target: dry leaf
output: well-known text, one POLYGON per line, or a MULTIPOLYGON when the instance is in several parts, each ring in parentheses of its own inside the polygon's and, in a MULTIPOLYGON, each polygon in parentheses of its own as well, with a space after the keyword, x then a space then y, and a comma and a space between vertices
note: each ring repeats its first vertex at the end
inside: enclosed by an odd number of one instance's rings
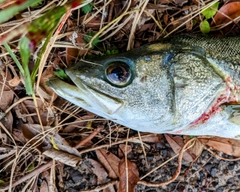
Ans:
POLYGON ((120 161, 119 166, 119 170, 120 176, 119 181, 120 179, 119 188, 118 192, 134 192, 134 189, 136 185, 139 180, 139 173, 137 167, 137 165, 133 162, 131 162, 128 158, 126 163, 125 158, 124 158, 120 161))
POLYGON ((48 183, 44 180, 43 179, 40 185, 39 190, 41 192, 49 192, 48 188, 49 190, 48 183))
POLYGON ((83 159, 79 157, 68 153, 66 152, 61 151, 53 149, 50 149, 43 152, 45 153, 42 154, 46 155, 46 156, 58 161, 66 165, 68 165, 72 167, 77 167, 80 162, 83 159))
POLYGON ((18 84, 19 86, 19 84, 21 81, 19 77, 14 77, 13 79, 9 80, 9 85, 12 87, 16 87, 18 84))
POLYGON ((48 67, 47 67, 41 75, 40 84, 40 88, 43 90, 40 92, 38 92, 42 97, 48 101, 52 100, 52 96, 54 96, 53 101, 57 98, 57 96, 49 86, 47 86, 47 82, 49 81, 49 78, 53 76, 53 71, 54 69, 52 65, 48 67))
MULTIPOLYGON (((201 155, 202 152, 204 148, 203 144, 197 139, 196 139, 194 144, 190 149, 189 147, 188 151, 193 158, 194 160, 201 155)), ((183 136, 184 140, 184 144, 185 143, 191 139, 191 137, 189 136, 183 136)))
MULTIPOLYGON (((38 110, 40 114, 41 120, 41 121, 44 126, 50 125, 54 122, 55 118, 54 113, 51 108, 47 108, 45 107, 43 102, 39 99, 37 100, 38 110)), ((24 112, 28 114, 33 114, 31 115, 35 123, 39 123, 39 119, 36 113, 36 107, 34 103, 34 101, 30 100, 26 100, 22 102, 24 103, 26 108, 27 108, 28 112, 24 112)))
POLYGON ((11 105, 13 100, 14 94, 15 93, 11 90, 7 91, 3 91, 2 95, 1 93, 0 102, 0 109, 4 111, 11 105))
POLYGON ((38 149, 38 150, 43 151, 43 147, 46 147, 47 146, 47 142, 46 139, 40 139, 39 137, 33 138, 40 133, 39 127, 41 126, 37 124, 22 124, 22 132, 23 134, 26 139, 26 140, 30 140, 30 144, 38 149))
POLYGON ((118 155, 120 158, 125 156, 132 151, 132 147, 129 145, 126 146, 125 144, 120 144, 118 150, 118 155))
POLYGON ((143 142, 152 143, 157 143, 161 142, 162 138, 162 134, 157 134, 151 133, 153 134, 149 134, 146 136, 147 135, 143 135, 141 138, 143 142))
MULTIPOLYGON (((172 148, 175 153, 178 154, 184 145, 184 142, 182 137, 178 136, 173 136, 168 134, 164 134, 165 137, 169 144, 172 148)), ((183 158, 185 161, 192 162, 194 159, 186 150, 183 154, 183 158)))
POLYGON ((97 182, 98 180, 97 184, 99 184, 97 185, 107 183, 109 181, 107 172, 106 171, 100 163, 92 159, 88 159, 88 160, 91 164, 92 166, 91 168, 93 172, 97 177, 97 182))
POLYGON ((240 140, 236 140, 227 138, 214 137, 206 138, 201 138, 201 137, 197 139, 204 145, 206 145, 216 150, 233 156, 240 157, 240 140))
MULTIPOLYGON (((221 7, 214 17, 213 22, 211 24, 212 26, 223 25, 221 24, 226 24, 232 20, 240 16, 240 2, 231 2, 221 7)), ((222 29, 224 33, 225 32, 229 32, 230 29, 231 31, 232 25, 228 25, 222 29)), ((239 20, 239 18, 237 22, 236 20, 235 23, 238 23, 239 20)))
POLYGON ((100 150, 96 150, 96 153, 98 157, 98 159, 101 163, 106 169, 108 172, 109 177, 113 179, 117 179, 119 176, 119 170, 118 170, 120 159, 116 156, 108 151, 104 149, 98 149, 100 150))

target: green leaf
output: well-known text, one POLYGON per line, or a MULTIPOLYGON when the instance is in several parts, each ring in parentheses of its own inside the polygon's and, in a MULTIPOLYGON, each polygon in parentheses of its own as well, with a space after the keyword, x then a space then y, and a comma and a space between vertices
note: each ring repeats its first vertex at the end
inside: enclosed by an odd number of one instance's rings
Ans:
POLYGON ((5 181, 1 180, 0 181, 0 186, 1 186, 5 185, 5 181))
POLYGON ((67 80, 68 78, 68 77, 63 69, 61 69, 57 71, 54 71, 54 74, 58 77, 63 80, 67 80))
MULTIPOLYGON (((41 2, 41 0, 27 0, 24 2, 23 0, 22 4, 20 0, 19 2, 21 3, 16 3, 7 8, 4 9, 0 11, 0 23, 4 22, 8 20, 15 15, 21 11, 32 5, 38 3, 36 2, 41 2)), ((1 0, 0 4, 2 2, 1 0)))
POLYGON ((203 11, 202 12, 202 13, 206 19, 208 19, 212 17, 216 14, 217 11, 219 6, 219 2, 216 2, 216 3, 212 5, 212 6, 208 8, 203 11))
MULTIPOLYGON (((88 32, 86 37, 83 38, 84 41, 88 43, 89 43, 94 35, 93 32, 88 32)), ((93 41, 91 46, 94 48, 100 41, 99 37, 96 37, 93 41)))
POLYGON ((86 13, 91 12, 94 4, 91 2, 90 3, 82 7, 81 10, 85 13, 83 14, 88 14, 86 13))
POLYGON ((32 95, 33 93, 33 87, 31 82, 31 78, 29 68, 28 66, 31 53, 30 46, 30 40, 26 37, 22 37, 19 43, 20 47, 20 54, 22 62, 22 64, 24 72, 24 77, 26 92, 28 95, 32 95))
POLYGON ((206 20, 205 20, 201 22, 200 25, 200 29, 203 34, 209 33, 210 31, 210 25, 208 21, 206 20))
POLYGON ((108 50, 106 51, 106 55, 113 55, 119 53, 119 51, 114 49, 112 50, 108 50))
POLYGON ((27 171, 29 172, 32 172, 35 168, 34 164, 32 164, 28 167, 27 171))

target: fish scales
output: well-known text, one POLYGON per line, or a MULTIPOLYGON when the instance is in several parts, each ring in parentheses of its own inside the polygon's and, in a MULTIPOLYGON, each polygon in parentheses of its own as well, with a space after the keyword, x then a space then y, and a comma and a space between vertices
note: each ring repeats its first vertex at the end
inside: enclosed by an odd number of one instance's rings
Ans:
POLYGON ((95 58, 88 61, 82 61, 71 67, 65 70, 72 83, 53 78, 49 80, 49 86, 59 95, 77 105, 98 115, 138 131, 158 133, 168 133, 192 135, 209 135, 240 139, 240 116, 239 109, 240 95, 239 91, 240 79, 240 41, 240 37, 216 38, 184 36, 182 37, 174 37, 163 39, 153 43, 145 45, 127 52, 114 55, 95 58))

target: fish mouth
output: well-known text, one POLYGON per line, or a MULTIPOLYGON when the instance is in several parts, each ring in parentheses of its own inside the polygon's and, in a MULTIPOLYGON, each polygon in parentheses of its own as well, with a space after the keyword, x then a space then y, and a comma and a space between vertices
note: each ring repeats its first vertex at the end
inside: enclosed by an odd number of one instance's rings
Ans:
POLYGON ((120 100, 104 93, 83 83, 81 80, 74 75, 69 72, 67 73, 68 77, 72 80, 72 83, 69 83, 62 80, 56 77, 49 79, 48 84, 51 89, 57 94, 63 98, 69 101, 78 106, 98 115, 102 116, 106 118, 112 119, 112 115, 117 113, 118 110, 124 106, 124 103, 120 100))

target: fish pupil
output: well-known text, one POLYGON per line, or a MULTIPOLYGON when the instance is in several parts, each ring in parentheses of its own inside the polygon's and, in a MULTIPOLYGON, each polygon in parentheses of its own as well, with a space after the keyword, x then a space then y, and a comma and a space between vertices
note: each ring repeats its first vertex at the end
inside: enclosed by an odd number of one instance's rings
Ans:
POLYGON ((124 72, 122 68, 121 67, 117 67, 112 70, 112 74, 114 77, 114 79, 122 81, 123 79, 124 81, 124 72))
POLYGON ((112 63, 108 66, 106 71, 107 79, 112 83, 116 85, 123 85, 127 83, 130 78, 130 69, 128 65, 123 62, 115 62, 113 63, 112 63))

